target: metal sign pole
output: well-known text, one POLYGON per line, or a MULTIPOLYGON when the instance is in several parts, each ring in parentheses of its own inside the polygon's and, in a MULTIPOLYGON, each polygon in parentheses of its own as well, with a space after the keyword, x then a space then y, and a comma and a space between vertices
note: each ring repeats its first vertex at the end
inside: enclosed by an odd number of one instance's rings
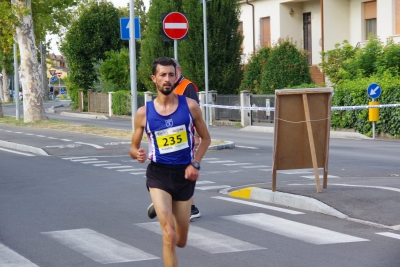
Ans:
POLYGON ((19 108, 19 90, 18 71, 18 67, 17 52, 17 48, 15 43, 13 44, 14 62, 14 98, 16 106, 15 105, 16 111, 16 120, 18 120, 20 119, 19 108))
POLYGON ((134 16, 134 0, 130 0, 130 10, 129 31, 129 39, 130 61, 130 71, 131 89, 131 93, 132 125, 132 129, 134 129, 134 118, 136 114, 137 108, 137 90, 136 69, 136 58, 135 37, 134 16))
MULTIPOLYGON (((204 57, 205 65, 204 63, 205 71, 205 91, 206 97, 205 95, 206 100, 206 104, 209 104, 208 84, 208 59, 207 40, 207 29, 206 10, 206 0, 203 0, 203 22, 204 42, 204 57)), ((206 107, 205 110, 205 118, 207 129, 209 129, 209 107, 206 107)))
POLYGON ((174 39, 174 57, 177 62, 178 60, 178 44, 177 39, 174 39))

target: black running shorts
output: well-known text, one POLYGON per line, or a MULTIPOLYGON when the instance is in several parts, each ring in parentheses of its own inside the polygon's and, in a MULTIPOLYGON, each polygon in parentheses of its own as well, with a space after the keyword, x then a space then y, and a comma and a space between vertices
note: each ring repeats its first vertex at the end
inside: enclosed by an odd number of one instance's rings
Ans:
POLYGON ((187 201, 193 196, 196 182, 185 179, 185 170, 188 165, 173 166, 152 162, 147 166, 146 177, 147 177, 146 184, 147 188, 157 188, 167 192, 171 195, 173 200, 178 201, 187 201))

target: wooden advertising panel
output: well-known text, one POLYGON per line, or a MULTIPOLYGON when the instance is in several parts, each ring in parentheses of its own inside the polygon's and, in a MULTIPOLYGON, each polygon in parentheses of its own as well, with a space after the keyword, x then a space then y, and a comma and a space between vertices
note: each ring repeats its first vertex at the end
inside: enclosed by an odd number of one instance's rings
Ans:
POLYGON ((316 182, 317 192, 321 192, 319 178, 318 168, 324 168, 324 179, 323 188, 327 187, 328 156, 329 152, 329 140, 330 128, 332 88, 319 88, 317 89, 284 89, 275 91, 275 118, 273 168, 272 175, 272 191, 276 191, 276 174, 277 170, 313 168, 316 182))

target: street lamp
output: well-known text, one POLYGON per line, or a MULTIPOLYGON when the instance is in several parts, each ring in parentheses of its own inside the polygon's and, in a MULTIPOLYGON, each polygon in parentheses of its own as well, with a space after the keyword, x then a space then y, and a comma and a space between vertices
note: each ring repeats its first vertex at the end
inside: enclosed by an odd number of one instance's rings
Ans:
MULTIPOLYGON (((200 3, 204 4, 203 5, 203 22, 204 42, 204 57, 205 77, 205 90, 206 104, 209 104, 208 84, 208 55, 207 42, 207 29, 206 10, 206 1, 200 0, 200 3)), ((209 128, 209 107, 205 107, 205 118, 207 129, 209 128)))

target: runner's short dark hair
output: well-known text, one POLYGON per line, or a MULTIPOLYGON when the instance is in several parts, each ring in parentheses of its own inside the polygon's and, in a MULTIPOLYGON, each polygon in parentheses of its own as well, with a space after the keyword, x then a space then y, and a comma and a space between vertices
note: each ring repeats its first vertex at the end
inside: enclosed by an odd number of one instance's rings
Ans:
POLYGON ((168 57, 161 57, 159 58, 158 58, 153 61, 152 70, 152 74, 155 75, 156 75, 157 66, 159 65, 166 66, 173 66, 176 71, 176 64, 174 60, 168 57))

